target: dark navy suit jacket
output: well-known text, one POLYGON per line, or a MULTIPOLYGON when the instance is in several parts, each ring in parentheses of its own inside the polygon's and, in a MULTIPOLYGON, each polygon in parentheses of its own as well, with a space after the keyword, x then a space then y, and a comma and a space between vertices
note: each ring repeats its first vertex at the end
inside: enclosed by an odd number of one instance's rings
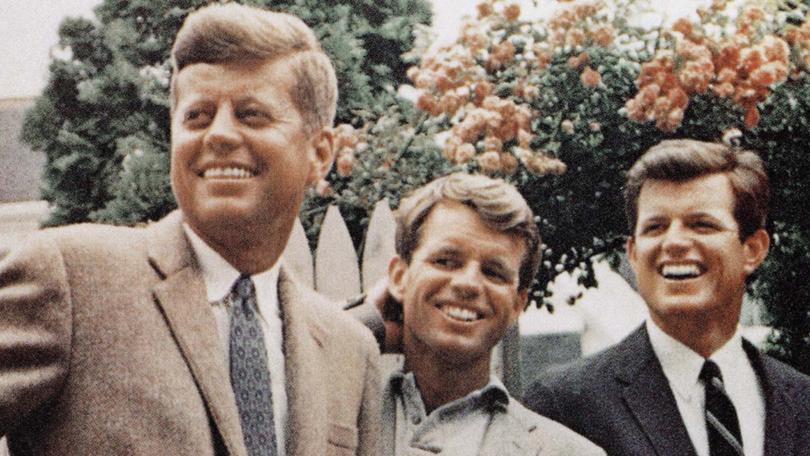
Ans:
MULTIPOLYGON (((614 456, 696 456, 695 451, 679 413, 673 393, 650 343, 647 328, 643 325, 618 344, 592 356, 544 373, 527 391, 524 402, 530 409, 565 425, 589 439, 614 456)), ((762 385, 766 408, 764 456, 810 455, 810 378, 790 367, 758 351, 752 344, 744 340, 744 348, 762 385)), ((726 375, 726 381, 733 381, 733 377, 726 375)))

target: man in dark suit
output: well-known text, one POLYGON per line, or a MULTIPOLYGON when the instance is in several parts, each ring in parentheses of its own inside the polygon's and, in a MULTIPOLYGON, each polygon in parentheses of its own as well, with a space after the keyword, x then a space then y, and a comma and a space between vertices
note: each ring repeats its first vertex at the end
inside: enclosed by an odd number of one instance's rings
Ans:
POLYGON ((0 260, 0 434, 7 435, 12 454, 63 455, 378 455, 379 397, 378 349, 370 333, 338 308, 296 282, 279 261, 306 188, 324 176, 333 159, 331 126, 335 112, 337 91, 334 70, 310 29, 295 17, 230 3, 212 5, 189 15, 174 44, 171 86, 171 184, 180 209, 144 228, 80 225, 41 231, 0 260))
POLYGON ((765 258, 770 244, 765 225, 770 187, 762 162, 755 153, 715 144, 686 140, 668 140, 650 148, 629 170, 624 200, 631 234, 627 242, 627 255, 637 277, 638 290, 649 308, 649 320, 619 344, 593 356, 544 374, 526 393, 525 402, 532 410, 560 421, 600 445, 611 455, 631 456, 810 455, 810 378, 760 352, 740 336, 738 325, 746 281, 765 258))

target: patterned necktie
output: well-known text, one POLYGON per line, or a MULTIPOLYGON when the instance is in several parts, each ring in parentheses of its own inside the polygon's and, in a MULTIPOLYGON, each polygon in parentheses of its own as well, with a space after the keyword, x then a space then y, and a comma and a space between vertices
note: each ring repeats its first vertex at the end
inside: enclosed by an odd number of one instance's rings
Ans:
POLYGON ((700 373, 699 377, 705 384, 705 413, 709 444, 709 455, 714 456, 743 456, 741 433, 735 408, 725 391, 723 380, 719 367, 712 360, 706 360, 700 373))
POLYGON ((245 442, 249 456, 277 456, 270 378, 267 362, 267 355, 262 330, 258 318, 254 285, 249 276, 242 275, 235 283, 231 295, 231 314, 229 340, 230 374, 232 387, 235 395, 245 442))

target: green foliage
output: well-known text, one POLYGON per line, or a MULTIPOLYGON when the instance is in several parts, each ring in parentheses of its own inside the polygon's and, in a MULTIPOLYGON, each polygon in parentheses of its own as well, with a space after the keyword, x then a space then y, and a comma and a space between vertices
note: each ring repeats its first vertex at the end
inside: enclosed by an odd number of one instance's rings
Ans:
POLYGON ((436 145, 433 136, 436 132, 435 123, 414 109, 407 101, 399 100, 392 102, 390 96, 383 99, 389 103, 376 112, 364 112, 364 116, 370 119, 362 131, 358 132, 359 141, 365 144, 350 162, 350 171, 341 176, 344 167, 339 166, 332 170, 328 178, 329 185, 310 192, 302 205, 301 218, 311 244, 315 244, 321 222, 329 205, 336 204, 340 209, 358 251, 362 251, 362 244, 371 213, 379 200, 386 199, 392 207, 397 207, 402 196, 438 176, 460 169, 451 165, 442 157, 440 148, 436 145))
MULTIPOLYGON (((424 54, 411 76, 420 93, 417 105, 424 112, 420 115, 400 114, 396 111, 372 114, 359 146, 353 146, 355 162, 350 174, 332 173, 328 197, 313 195, 308 203, 313 213, 323 213, 317 206, 337 202, 358 244, 374 202, 386 195, 393 208, 404 191, 452 170, 487 173, 514 182, 537 214, 544 240, 543 265, 531 292, 535 305, 548 305, 546 285, 560 272, 573 272, 584 287, 596 286, 591 262, 596 256, 616 260, 622 252, 627 233, 622 194, 626 171, 647 148, 669 137, 732 142, 759 152, 767 162, 773 190, 771 221, 773 245, 768 259, 749 288, 753 297, 765 305, 770 314, 772 352, 799 369, 810 373, 810 281, 802 280, 810 275, 810 218, 806 217, 810 170, 810 77, 795 58, 808 50, 791 48, 791 76, 766 86, 752 87, 760 92, 759 102, 745 105, 712 89, 689 92, 688 102, 674 123, 656 125, 656 115, 668 116, 676 106, 668 105, 660 112, 646 111, 633 121, 629 102, 640 92, 636 83, 643 64, 674 42, 665 32, 633 29, 622 12, 610 17, 584 8, 559 20, 524 22, 497 15, 504 3, 491 0, 493 8, 468 25, 455 45, 424 54), (514 135, 498 128, 526 107, 531 109, 530 135, 514 135), (535 157, 561 160, 566 165, 564 174, 532 165, 535 157), (489 127, 471 129, 469 120, 484 109, 489 127), (594 32, 607 24, 615 31, 611 42, 600 41, 594 32), (399 159, 404 138, 418 138, 419 147, 412 147, 399 159), (761 118, 746 128, 746 115, 755 108, 761 118), (518 158, 518 167, 509 166, 509 155, 518 158), (494 156, 500 156, 500 166, 487 161, 494 156)), ((763 29, 785 32, 785 25, 763 24, 763 29)), ((627 11, 639 6, 632 0, 619 5, 627 11)), ((748 75, 742 73, 736 83, 745 86, 748 75)))
MULTIPOLYGON (((105 0, 95 10, 97 20, 68 18, 59 26, 60 45, 68 56, 52 60, 48 85, 26 117, 22 137, 25 142, 46 154, 43 195, 54 207, 47 224, 56 225, 91 220, 130 224, 160 217, 175 206, 167 183, 169 139, 168 84, 170 72, 169 55, 173 38, 188 13, 210 1, 204 0, 174 0, 159 2, 148 0, 105 0)), ((430 21, 430 9, 426 0, 330 0, 244 0, 247 4, 291 12, 311 26, 335 64, 339 82, 338 122, 356 122, 356 111, 375 103, 382 93, 403 81, 405 66, 399 56, 412 48, 412 28, 430 21)))

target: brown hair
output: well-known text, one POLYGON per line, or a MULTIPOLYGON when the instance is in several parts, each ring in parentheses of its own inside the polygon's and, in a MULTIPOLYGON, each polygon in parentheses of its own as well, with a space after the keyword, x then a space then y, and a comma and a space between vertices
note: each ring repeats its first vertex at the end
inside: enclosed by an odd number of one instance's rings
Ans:
POLYGON ((526 249, 520 267, 518 289, 523 290, 529 287, 537 272, 541 255, 539 230, 535 222, 533 212, 515 187, 499 179, 495 179, 480 175, 471 175, 464 173, 456 173, 436 179, 415 190, 407 197, 402 200, 396 214, 397 223, 396 236, 396 253, 410 264, 413 252, 417 249, 420 238, 420 229, 436 204, 443 201, 456 201, 471 207, 487 225, 499 231, 520 237, 524 240, 526 249))
POLYGON ((304 120, 307 130, 311 133, 323 127, 330 127, 334 120, 337 98, 337 82, 333 66, 310 28, 303 22, 292 15, 255 8, 233 3, 208 5, 190 14, 177 34, 172 50, 173 73, 171 87, 172 110, 176 103, 175 77, 184 67, 197 63, 222 64, 252 61, 269 61, 286 58, 295 81, 291 96, 304 120))
POLYGON ((710 174, 722 173, 728 176, 735 199, 734 208, 734 216, 739 227, 739 236, 742 241, 761 228, 765 228, 770 196, 770 186, 763 162, 754 151, 739 149, 722 144, 683 139, 663 141, 652 147, 641 156, 629 170, 624 191, 626 216, 631 235, 635 232, 638 213, 638 201, 641 189, 646 179, 656 179, 674 181, 684 181, 710 174))

